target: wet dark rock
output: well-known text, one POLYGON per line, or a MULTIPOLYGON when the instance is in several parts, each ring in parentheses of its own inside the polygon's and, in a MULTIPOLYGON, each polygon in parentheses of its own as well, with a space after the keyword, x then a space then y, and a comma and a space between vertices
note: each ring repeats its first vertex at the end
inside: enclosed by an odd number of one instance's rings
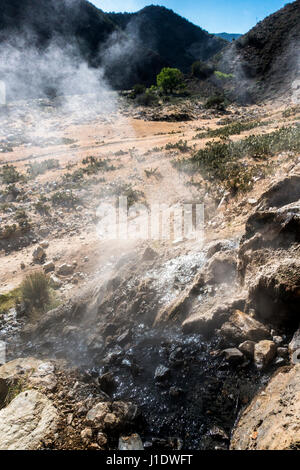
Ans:
POLYGON ((163 365, 160 365, 156 368, 154 377, 155 381, 163 381, 167 379, 170 375, 170 369, 163 365))
POLYGON ((98 378, 98 382, 101 390, 102 390, 109 395, 110 395, 113 393, 117 386, 116 382, 112 373, 108 372, 98 378))
POLYGON ((174 398, 177 398, 183 395, 184 394, 184 390, 183 389, 178 387, 172 386, 169 391, 169 395, 174 398))
POLYGON ((277 350, 277 355, 280 357, 287 359, 289 355, 289 353, 288 348, 284 347, 278 347, 277 350))
POLYGON ((229 440, 229 437, 227 433, 220 427, 215 425, 209 430, 208 434, 214 438, 227 441, 229 440))

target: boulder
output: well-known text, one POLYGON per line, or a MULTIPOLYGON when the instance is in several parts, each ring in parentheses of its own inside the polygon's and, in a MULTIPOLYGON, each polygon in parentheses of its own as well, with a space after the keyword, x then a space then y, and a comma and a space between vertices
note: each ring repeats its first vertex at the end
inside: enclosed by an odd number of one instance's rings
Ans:
POLYGON ((259 208, 260 210, 264 210, 275 207, 278 208, 286 205, 296 201, 300 199, 300 175, 292 175, 282 179, 276 183, 271 186, 265 193, 263 193, 258 202, 259 208))
POLYGON ((55 368, 54 363, 36 359, 32 357, 24 358, 16 359, 5 364, 0 367, 0 379, 5 380, 8 386, 12 383, 22 382, 23 386, 32 387, 52 391, 56 388, 57 382, 55 374, 55 368))
POLYGON ((276 263, 272 262, 263 268, 262 273, 252 284, 249 291, 249 304, 255 309, 256 315, 259 319, 268 320, 271 324, 283 326, 298 326, 299 322, 300 283, 300 260, 288 258, 276 263))
POLYGON ((221 283, 231 283, 234 279, 236 275, 237 269, 237 260, 235 254, 232 253, 232 251, 225 251, 223 252, 218 252, 212 257, 207 266, 205 270, 205 279, 206 283, 220 284, 221 283))
POLYGON ((185 320, 182 325, 183 331, 185 333, 199 333, 208 336, 212 335, 215 329, 219 329, 230 317, 234 310, 237 309, 244 308, 245 302, 245 298, 243 294, 241 294, 240 297, 235 298, 231 301, 225 302, 221 305, 213 307, 206 311, 200 311, 192 315, 185 320))
POLYGON ((17 395, 6 408, 0 409, 0 450, 34 450, 40 448, 42 440, 48 435, 55 432, 58 424, 59 418, 58 412, 49 399, 45 395, 35 390, 28 390, 17 395))
POLYGON ((275 357, 277 348, 274 342, 269 340, 263 340, 256 344, 255 343, 254 354, 254 361, 258 369, 263 369, 267 367, 275 357))
POLYGON ((271 379, 265 390, 259 393, 241 415, 233 431, 230 448, 233 450, 292 450, 299 449, 300 437, 300 364, 296 364, 293 368, 285 367, 279 369, 271 379))
POLYGON ((156 368, 154 377, 155 381, 161 381, 165 380, 169 377, 170 373, 170 369, 163 365, 160 365, 156 368))
POLYGON ((257 341, 268 338, 270 336, 267 328, 261 323, 250 316, 239 310, 236 310, 229 318, 227 322, 222 325, 221 329, 221 333, 227 340, 231 341, 236 344, 238 344, 246 340, 257 341))

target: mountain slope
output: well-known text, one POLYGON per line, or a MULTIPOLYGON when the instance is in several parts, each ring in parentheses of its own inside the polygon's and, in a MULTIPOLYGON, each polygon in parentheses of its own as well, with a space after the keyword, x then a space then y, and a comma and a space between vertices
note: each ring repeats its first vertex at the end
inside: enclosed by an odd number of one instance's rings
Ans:
POLYGON ((165 7, 155 6, 151 5, 143 9, 136 13, 110 13, 109 18, 121 28, 131 34, 136 36, 137 40, 146 48, 154 51, 167 62, 172 66, 180 68, 184 72, 188 72, 193 62, 197 60, 207 60, 215 54, 222 50, 227 44, 225 40, 218 38, 186 20, 165 7))
POLYGON ((15 0, 0 0, 0 75, 5 79, 8 86, 8 94, 23 96, 26 83, 28 83, 27 89, 31 89, 28 95, 37 94, 43 94, 45 89, 55 90, 63 74, 73 75, 73 69, 82 64, 86 64, 90 67, 97 69, 102 66, 111 85, 117 88, 127 88, 138 82, 149 84, 153 83, 156 75, 166 63, 156 54, 140 45, 129 47, 131 39, 103 12, 85 0, 15 0), (32 75, 34 75, 34 83, 32 86, 32 75))
POLYGON ((245 35, 237 40, 222 53, 220 63, 223 68, 234 73, 241 89, 247 87, 254 98, 271 98, 280 93, 286 93, 291 90, 292 82, 299 76, 300 58, 300 2, 296 1, 286 5, 286 6, 259 23, 245 35))

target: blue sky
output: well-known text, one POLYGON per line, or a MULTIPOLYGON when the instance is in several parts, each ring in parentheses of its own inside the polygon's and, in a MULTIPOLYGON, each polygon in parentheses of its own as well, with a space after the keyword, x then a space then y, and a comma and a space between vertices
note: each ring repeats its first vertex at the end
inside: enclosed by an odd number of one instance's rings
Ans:
POLYGON ((141 0, 88 0, 105 11, 122 11, 134 12, 152 3, 162 5, 173 10, 177 13, 210 32, 216 32, 245 33, 250 29, 259 21, 263 19, 270 14, 283 7, 289 1, 275 0, 163 0, 159 1, 151 0, 147 1, 141 0))

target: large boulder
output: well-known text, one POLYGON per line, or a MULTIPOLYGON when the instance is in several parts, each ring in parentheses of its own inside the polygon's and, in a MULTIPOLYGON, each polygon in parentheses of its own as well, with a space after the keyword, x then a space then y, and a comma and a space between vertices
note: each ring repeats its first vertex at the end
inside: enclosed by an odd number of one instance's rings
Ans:
POLYGON ((21 383, 25 386, 53 391, 56 387, 57 381, 55 374, 55 365, 53 362, 40 360, 32 357, 26 358, 19 358, 4 364, 0 368, 0 380, 4 381, 9 389, 12 384, 21 383))
POLYGON ((232 435, 231 446, 231 450, 284 450, 299 449, 300 443, 300 363, 291 369, 287 367, 280 369, 270 381, 265 390, 258 394, 241 415, 232 435))
POLYGON ((228 320, 235 309, 240 309, 244 307, 245 303, 245 298, 243 293, 238 297, 233 299, 220 305, 215 306, 207 310, 197 312, 193 314, 185 320, 182 324, 182 326, 184 333, 199 333, 208 336, 212 335, 214 331, 222 326, 228 320))
POLYGON ((247 340, 258 341, 265 339, 269 337, 269 332, 267 328, 261 323, 245 313, 239 310, 235 310, 235 311, 230 317, 228 321, 222 325, 221 330, 221 334, 228 340, 236 344, 239 344, 247 340))
POLYGON ((300 199, 300 175, 292 175, 282 179, 275 184, 274 184, 264 193, 263 193, 258 202, 258 206, 260 210, 264 210, 275 207, 278 208, 284 206, 300 199))
POLYGON ((255 309, 257 317, 260 319, 266 320, 274 324, 283 324, 287 326, 298 326, 299 322, 300 282, 300 261, 297 259, 288 258, 280 261, 270 263, 262 269, 262 274, 255 280, 250 289, 249 294, 249 299, 251 306, 255 309))
POLYGON ((6 408, 0 409, 0 450, 35 450, 39 448, 43 439, 48 435, 55 432, 58 424, 59 416, 57 410, 46 396, 35 390, 28 390, 17 395, 6 408))

